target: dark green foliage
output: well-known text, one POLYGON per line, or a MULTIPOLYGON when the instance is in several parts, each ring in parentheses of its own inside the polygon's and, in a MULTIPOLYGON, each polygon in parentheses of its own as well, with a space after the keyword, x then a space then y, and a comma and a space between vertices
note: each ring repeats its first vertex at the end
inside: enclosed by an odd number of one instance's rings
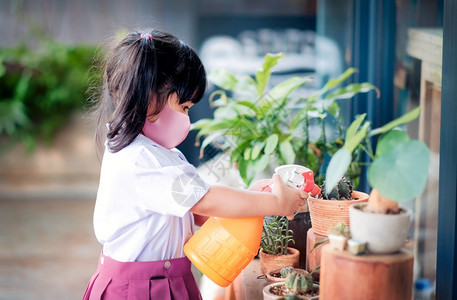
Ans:
POLYGON ((353 189, 351 182, 344 177, 342 177, 336 186, 329 193, 326 189, 325 182, 321 185, 321 198, 327 200, 348 200, 352 199, 352 195, 353 189))
POLYGON ((0 136, 2 140, 0 146, 2 150, 9 145, 19 142, 23 143, 29 151, 33 150, 37 141, 42 140, 49 145, 57 132, 67 121, 70 116, 77 111, 88 107, 88 92, 89 80, 99 81, 101 76, 89 68, 93 63, 96 47, 92 46, 70 46, 44 39, 32 47, 23 45, 12 48, 0 49, 0 136))

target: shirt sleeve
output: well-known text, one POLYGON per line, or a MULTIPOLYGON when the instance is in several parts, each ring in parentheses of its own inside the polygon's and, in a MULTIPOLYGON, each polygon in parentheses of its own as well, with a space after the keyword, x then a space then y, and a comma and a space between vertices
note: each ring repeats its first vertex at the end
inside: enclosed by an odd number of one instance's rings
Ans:
POLYGON ((150 211, 182 217, 192 207, 208 192, 210 185, 200 178, 195 167, 186 162, 185 163, 171 166, 149 167, 137 162, 134 167, 135 176, 134 187, 141 205, 146 211, 150 211))

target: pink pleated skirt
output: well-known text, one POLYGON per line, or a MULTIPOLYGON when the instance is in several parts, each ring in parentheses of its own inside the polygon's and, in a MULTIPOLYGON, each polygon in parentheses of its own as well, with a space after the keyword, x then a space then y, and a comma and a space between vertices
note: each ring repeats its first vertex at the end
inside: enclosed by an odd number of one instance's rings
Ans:
POLYGON ((103 252, 100 256, 97 270, 90 280, 82 299, 85 300, 102 300, 100 299, 115 300, 121 299, 130 300, 148 300, 152 299, 169 300, 202 299, 196 282, 191 271, 191 263, 187 257, 162 261, 142 262, 120 262, 103 255, 103 252))

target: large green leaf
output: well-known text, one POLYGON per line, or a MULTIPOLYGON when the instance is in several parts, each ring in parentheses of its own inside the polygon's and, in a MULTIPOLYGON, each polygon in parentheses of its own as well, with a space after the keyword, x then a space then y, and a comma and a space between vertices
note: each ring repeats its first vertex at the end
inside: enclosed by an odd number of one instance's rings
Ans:
POLYGON ((331 79, 326 83, 322 89, 317 92, 316 91, 316 95, 321 95, 325 93, 334 88, 340 84, 348 78, 354 73, 356 72, 356 69, 354 68, 348 68, 345 72, 336 78, 335 79, 331 79))
POLYGON ((281 157, 287 165, 288 164, 292 164, 296 161, 295 160, 296 155, 290 142, 288 141, 284 141, 279 144, 279 149, 281 157))
POLYGON ((237 83, 237 78, 230 72, 226 70, 222 69, 213 69, 208 76, 208 81, 221 88, 231 91, 236 87, 237 83))
POLYGON ((346 131, 346 140, 349 140, 353 138, 360 126, 364 120, 366 115, 366 113, 364 113, 356 118, 350 125, 346 131))
POLYGON ((347 150, 351 153, 355 150, 356 147, 360 144, 362 140, 366 137, 369 125, 368 121, 367 123, 365 123, 359 131, 349 139, 345 141, 343 148, 347 150))
POLYGON ((261 172, 266 169, 269 164, 269 155, 265 154, 255 161, 255 171, 256 173, 261 172))
MULTIPOLYGON (((206 147, 218 138, 222 136, 223 136, 224 132, 222 129, 221 131, 217 131, 212 133, 205 138, 202 143, 200 147, 200 149, 199 158, 202 159, 203 158, 204 150, 206 147)), ((198 144, 197 142, 196 144, 198 144)))
POLYGON ((265 57, 262 69, 256 72, 256 76, 257 88, 258 95, 260 98, 263 94, 265 90, 265 88, 270 78, 272 72, 271 69, 277 64, 278 60, 284 57, 284 54, 282 53, 275 54, 267 53, 265 57))
POLYGON ((306 83, 311 81, 313 79, 310 77, 293 77, 280 83, 273 87, 269 92, 269 97, 277 101, 278 103, 282 103, 285 98, 293 91, 299 87, 304 85, 306 83))
POLYGON ((276 149, 278 142, 279 138, 277 134, 271 134, 266 140, 266 145, 264 150, 265 154, 270 154, 276 149))
POLYGON ((410 139, 407 133, 403 131, 399 130, 391 130, 384 135, 379 138, 376 148, 376 153, 375 153, 377 157, 381 156, 387 153, 392 150, 397 146, 402 143, 409 141, 410 139))
POLYGON ((400 144, 392 150, 374 160, 368 171, 368 180, 371 186, 377 189, 382 196, 397 202, 408 201, 421 194, 426 185, 430 160, 428 148, 422 141, 413 140, 400 144))
POLYGON ((408 113, 394 120, 379 128, 370 131, 369 136, 373 136, 378 134, 382 134, 394 128, 403 124, 408 123, 415 119, 419 116, 420 112, 420 106, 419 106, 408 113))
POLYGON ((198 121, 191 124, 191 129, 189 130, 196 130, 201 129, 208 125, 209 124, 213 121, 213 119, 205 118, 198 120, 198 121))
POLYGON ((352 158, 352 154, 346 149, 342 148, 337 151, 332 157, 327 168, 325 182, 326 180, 326 190, 331 191, 335 187, 342 176, 344 176, 351 162, 352 158))
POLYGON ((327 100, 348 99, 353 97, 357 94, 361 93, 365 93, 372 90, 376 90, 379 98, 379 92, 377 88, 373 85, 369 83, 358 83, 354 84, 351 84, 337 90, 327 95, 325 99, 327 100))
POLYGON ((259 155, 264 147, 266 143, 264 142, 256 142, 253 148, 252 147, 251 158, 252 160, 256 160, 259 156, 259 155))

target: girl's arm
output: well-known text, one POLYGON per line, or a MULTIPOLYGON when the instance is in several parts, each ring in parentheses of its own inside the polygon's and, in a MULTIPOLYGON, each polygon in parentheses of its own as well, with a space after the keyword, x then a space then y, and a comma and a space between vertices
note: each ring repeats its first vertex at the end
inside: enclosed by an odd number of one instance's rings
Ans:
POLYGON ((303 191, 285 186, 282 182, 278 174, 273 175, 273 187, 271 193, 241 190, 222 186, 213 186, 198 203, 191 208, 191 212, 204 216, 229 217, 243 217, 264 216, 273 215, 288 216, 289 219, 293 219, 294 212, 298 211, 304 205, 307 194, 303 191))
MULTIPOLYGON (((255 191, 260 191, 264 188, 272 184, 272 179, 260 179, 262 180, 258 180, 252 183, 248 190, 255 191)), ((194 213, 194 221, 195 225, 200 226, 201 226, 206 222, 209 217, 197 214, 194 213)))

